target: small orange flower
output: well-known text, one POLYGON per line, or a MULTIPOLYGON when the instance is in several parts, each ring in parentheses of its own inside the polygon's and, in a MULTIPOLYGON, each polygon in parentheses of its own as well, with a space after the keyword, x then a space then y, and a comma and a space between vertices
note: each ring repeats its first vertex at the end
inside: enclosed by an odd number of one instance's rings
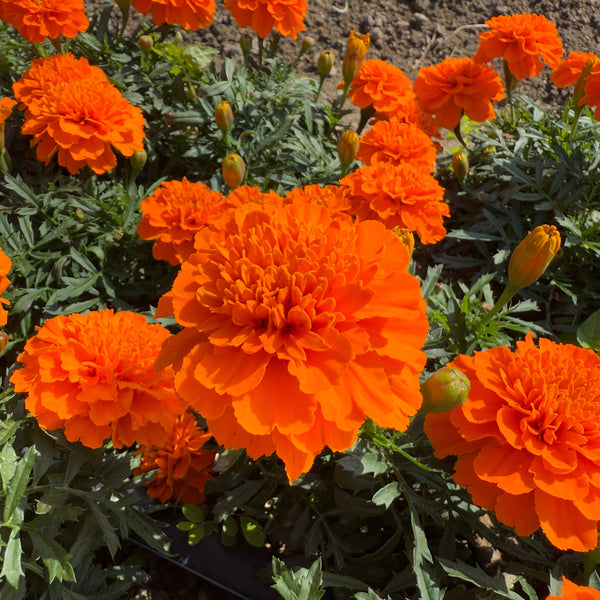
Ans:
POLYGON ((471 385, 469 397, 461 406, 445 413, 426 415, 425 431, 432 443, 437 457, 456 456, 454 480, 469 490, 474 503, 494 512, 500 521, 515 528, 517 535, 528 536, 540 527, 553 545, 562 550, 588 551, 597 546, 600 518, 600 358, 595 352, 568 344, 559 344, 541 338, 537 348, 531 334, 512 352, 508 347, 497 347, 468 356, 460 355, 450 365, 459 369, 469 378, 471 385))
POLYGON ((545 600, 600 600, 600 591, 590 587, 577 585, 563 576, 561 594, 560 596, 549 595, 545 600))
POLYGON ((350 197, 353 204, 351 212, 361 221, 373 219, 383 222, 388 229, 397 226, 417 233, 422 243, 427 244, 437 242, 445 237, 446 231, 443 225, 443 216, 449 216, 449 207, 443 200, 444 191, 432 175, 410 164, 405 163, 396 165, 381 162, 371 166, 365 166, 341 179, 340 184, 348 188, 350 197))
POLYGON ((176 419, 183 408, 173 389, 173 371, 169 368, 159 371, 155 370, 154 364, 163 343, 170 335, 168 330, 157 324, 148 324, 142 315, 125 311, 116 313, 108 309, 103 311, 54 317, 46 321, 26 343, 24 351, 17 359, 24 365, 15 371, 10 379, 16 391, 26 393, 25 406, 43 428, 50 430, 64 428, 67 440, 78 441, 91 448, 99 448, 107 438, 111 438, 115 447, 131 446, 136 442, 145 445, 165 443, 176 419))
POLYGON ((552 70, 557 68, 563 53, 563 47, 556 28, 546 17, 534 14, 516 14, 507 16, 497 16, 485 22, 491 29, 480 34, 478 38, 480 43, 474 59, 478 62, 487 63, 497 57, 502 57, 506 62, 510 71, 517 80, 538 75, 543 68, 540 56, 552 70))
POLYGON ((498 101, 504 97, 504 89, 500 78, 492 67, 479 64, 469 57, 449 58, 434 66, 420 68, 414 83, 414 92, 425 110, 435 115, 438 125, 453 130, 460 121, 463 111, 470 118, 476 121, 486 121, 495 117, 492 101, 498 101))
MULTIPOLYGON (((10 258, 0 249, 0 294, 4 293, 10 284, 11 282, 7 277, 12 265, 10 258)), ((0 326, 3 326, 7 324, 7 320, 8 314, 4 306, 5 305, 9 304, 9 301, 3 298, 0 298, 0 326)))
POLYGON ((412 164, 416 167, 424 170, 428 173, 434 173, 435 161, 437 152, 430 137, 415 124, 402 123, 393 118, 388 121, 378 121, 361 138, 357 159, 368 165, 375 165, 379 163, 399 164, 405 162, 412 164))
POLYGON ((8 97, 3 97, 0 101, 0 124, 4 124, 6 120, 11 114, 14 107, 17 103, 12 99, 8 97))
MULTIPOLYGON (((349 96, 353 104, 361 109, 371 105, 376 112, 388 115, 395 112, 405 101, 414 99, 411 83, 409 79, 402 70, 385 61, 376 59, 370 59, 363 62, 359 72, 352 82, 349 89, 349 96)), ((343 82, 338 85, 338 88, 343 88, 343 82)))
POLYGON ((253 459, 274 452, 283 460, 290 482, 309 469, 315 457, 326 445, 333 451, 344 451, 356 441, 358 430, 367 415, 382 426, 404 430, 420 406, 419 373, 426 361, 421 349, 428 327, 418 281, 408 271, 409 255, 399 238, 374 220, 356 225, 345 219, 332 219, 325 207, 298 201, 280 208, 249 203, 235 210, 229 233, 220 239, 206 230, 197 234, 197 252, 185 260, 170 292, 159 301, 157 316, 173 315, 184 328, 164 345, 156 366, 174 364, 176 392, 205 418, 212 435, 225 447, 244 448, 253 459))
POLYGON ((304 31, 305 27, 303 20, 306 15, 308 4, 306 0, 224 0, 224 6, 234 17, 239 27, 251 27, 261 39, 267 37, 274 27, 282 36, 289 36, 295 40, 299 32, 304 31))
POLYGON ((563 58, 556 69, 551 74, 551 79, 558 88, 564 88, 575 84, 579 78, 584 68, 589 60, 593 63, 600 61, 600 57, 590 52, 571 52, 568 57, 563 58))
POLYGON ((150 12, 153 22, 159 26, 165 24, 178 25, 187 30, 195 30, 208 27, 213 23, 216 8, 214 0, 133 0, 133 7, 138 11, 145 15, 150 12))
POLYGON ((100 69, 90 66, 85 59, 76 59, 70 54, 34 60, 34 65, 14 86, 15 96, 26 109, 22 134, 34 136, 30 144, 37 147, 37 158, 47 164, 56 153, 60 164, 74 174, 87 165, 95 172, 100 174, 117 166, 113 147, 126 156, 131 156, 136 150, 143 151, 144 120, 140 109, 129 104, 116 87, 112 86, 100 69), (82 63, 78 67, 72 63, 82 63), (66 67, 63 73, 61 66, 66 67), (72 79, 69 74, 75 75, 72 79))
POLYGON ((56 39, 62 36, 69 38, 75 38, 79 33, 87 30, 89 24, 86 14, 83 0, 1 0, 0 5, 0 20, 13 26, 25 38, 31 42, 42 42, 47 38, 56 39))
POLYGON ((350 211, 352 206, 349 198, 348 189, 340 186, 328 185, 322 187, 315 184, 311 184, 301 188, 297 188, 288 193, 284 199, 284 204, 290 204, 300 202, 315 204, 326 207, 332 218, 339 218, 351 220, 350 211))
POLYGON ((152 445, 141 449, 141 465, 134 472, 134 476, 155 471, 154 478, 145 484, 148 495, 164 503, 172 499, 184 504, 201 504, 205 501, 204 491, 205 483, 211 476, 210 469, 214 460, 215 452, 211 450, 204 450, 203 446, 211 439, 211 435, 196 425, 196 419, 192 411, 188 410, 177 419, 170 433, 168 441, 163 445, 152 445))
POLYGON ((137 234, 144 240, 156 240, 153 246, 153 256, 158 260, 167 260, 171 265, 181 264, 194 250, 194 237, 197 232, 206 227, 218 230, 229 216, 230 208, 220 193, 212 190, 202 183, 191 183, 185 177, 180 181, 175 180, 163 182, 152 195, 141 202, 142 219, 137 228, 137 234))
POLYGON ((589 75, 588 75, 583 89, 584 93, 578 103, 580 106, 586 104, 586 103, 592 107, 597 106, 594 115, 596 120, 600 120, 600 63, 597 62, 592 65, 589 75))

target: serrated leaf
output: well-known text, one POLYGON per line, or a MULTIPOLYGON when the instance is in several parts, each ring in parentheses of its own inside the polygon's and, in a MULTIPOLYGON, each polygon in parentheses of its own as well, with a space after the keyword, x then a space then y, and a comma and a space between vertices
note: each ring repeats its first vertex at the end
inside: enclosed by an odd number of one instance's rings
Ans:
POLYGON ((47 537, 36 531, 28 530, 29 537, 30 536, 35 548, 47 569, 50 584, 55 578, 59 581, 75 581, 75 575, 71 563, 69 562, 72 557, 60 544, 53 539, 47 537))
POLYGON ((16 509, 23 498, 35 460, 35 449, 32 445, 27 450, 24 456, 17 463, 13 477, 11 479, 6 498, 3 514, 3 519, 5 523, 9 522, 13 519, 16 509))
POLYGON ((0 578, 5 577, 9 584, 16 590, 19 586, 19 578, 24 575, 21 564, 22 548, 20 537, 20 530, 15 528, 11 530, 10 536, 2 557, 2 568, 0 572, 0 578))
POLYGON ((380 489, 373 495, 372 500, 373 504, 382 505, 386 507, 386 510, 402 493, 402 488, 398 482, 390 482, 380 489))

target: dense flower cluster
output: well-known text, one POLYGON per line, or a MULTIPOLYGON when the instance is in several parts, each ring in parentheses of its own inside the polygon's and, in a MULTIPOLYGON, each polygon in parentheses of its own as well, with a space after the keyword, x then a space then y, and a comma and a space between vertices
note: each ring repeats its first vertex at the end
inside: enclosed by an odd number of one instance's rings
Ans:
POLYGON ((428 327, 418 281, 408 273, 409 254, 399 238, 374 220, 356 225, 348 220, 332 218, 325 207, 299 201, 280 208, 250 204, 237 208, 227 235, 218 238, 205 229, 197 235, 196 252, 184 262, 171 291, 160 299, 156 316, 172 315, 184 329, 165 343, 156 367, 174 364, 176 392, 206 419, 210 432, 224 447, 245 448, 253 459, 275 452, 284 462, 290 482, 310 468, 316 455, 327 445, 332 451, 344 451, 356 441, 358 429, 367 415, 382 426, 404 430, 420 406, 419 373, 426 362, 422 347, 428 327))
POLYGON ((163 182, 152 195, 141 202, 142 219, 137 228, 137 234, 144 240, 156 240, 153 246, 153 256, 158 260, 165 260, 174 265, 183 262, 194 250, 194 235, 203 228, 208 227, 218 230, 229 216, 229 205, 220 193, 212 190, 202 183, 193 183, 184 178, 180 181, 176 180, 163 182))
POLYGON ((518 80, 539 74, 543 67, 540 56, 550 68, 556 69, 563 54, 563 48, 555 25, 543 16, 534 14, 514 14, 497 16, 485 22, 491 29, 479 35, 480 44, 474 58, 478 62, 487 63, 498 56, 503 58, 512 74, 518 80))
POLYGON ((162 445, 152 445, 141 449, 141 465, 134 471, 135 475, 154 472, 154 478, 146 483, 147 494, 163 503, 172 499, 184 504, 201 504, 205 501, 204 491, 205 483, 211 476, 210 469, 214 460, 215 452, 211 450, 204 450, 203 446, 211 439, 211 435, 197 426, 194 414, 189 409, 178 418, 171 431, 168 440, 162 445))
POLYGON ((492 101, 498 101, 504 97, 504 89, 500 78, 491 66, 483 66, 469 57, 445 59, 437 65, 420 68, 414 83, 414 91, 423 108, 435 116, 437 124, 448 129, 454 129, 461 119, 463 112, 470 118, 477 121, 485 121, 495 117, 492 101))
POLYGON ((290 36, 292 40, 297 38, 297 34, 305 29, 303 21, 306 15, 308 5, 307 0, 224 0, 224 7, 231 12, 239 27, 251 27, 261 39, 267 37, 274 27, 282 36, 290 36))
POLYGON ((46 38, 57 39, 61 36, 68 38, 75 38, 79 33, 87 30, 89 24, 86 14, 83 0, 1 0, 0 5, 0 20, 15 27, 21 35, 32 43, 43 42, 46 38))
POLYGON ((450 364, 466 374, 471 383, 470 395, 463 405, 447 413, 426 416, 425 431, 433 445, 437 457, 457 455, 454 478, 457 483, 466 487, 476 504, 495 512, 500 521, 514 527, 518 535, 527 536, 541 527, 552 544, 562 550, 586 551, 596 548, 600 521, 600 358, 593 351, 567 344, 558 344, 542 338, 536 348, 530 333, 512 353, 508 347, 497 347, 468 356, 460 355, 450 364))
POLYGON ((340 184, 348 188, 352 204, 351 213, 361 221, 373 219, 383 222, 387 228, 400 227, 417 233, 422 243, 427 244, 437 242, 445 237, 446 231, 443 225, 443 217, 449 216, 449 207, 443 200, 444 191, 431 174, 411 164, 404 163, 394 164, 380 162, 374 165, 363 167, 341 179, 340 184))
POLYGON ((86 165, 99 174, 116 167, 116 159, 113 147, 126 156, 131 156, 137 150, 143 150, 144 120, 140 109, 131 105, 109 81, 100 68, 90 65, 85 58, 77 59, 71 55, 56 54, 47 58, 33 60, 32 66, 13 87, 17 99, 25 110, 25 122, 22 130, 24 134, 34 136, 30 144, 37 147, 37 158, 47 164, 56 153, 60 164, 74 174, 86 165))
POLYGON ((24 351, 17 359, 24 365, 13 373, 11 380, 16 391, 26 393, 25 406, 43 428, 50 430, 64 428, 67 440, 78 441, 91 448, 99 448, 106 439, 111 438, 115 447, 129 446, 137 442, 144 445, 159 444, 165 442, 177 417, 183 410, 173 388, 173 373, 171 369, 155 371, 154 363, 163 343, 171 334, 159 324, 149 325, 142 315, 126 311, 115 313, 109 309, 103 311, 54 317, 46 321, 26 343, 24 351))
POLYGON ((133 0, 133 7, 144 15, 150 13, 154 23, 159 26, 165 24, 177 24, 187 30, 195 30, 207 27, 211 25, 214 19, 215 9, 215 4, 214 0, 133 0))
MULTIPOLYGON (((3 294, 11 283, 7 276, 11 268, 12 263, 9 257, 0 249, 0 294, 3 294)), ((7 320, 8 314, 4 306, 8 304, 8 300, 0 297, 0 326, 3 326, 7 324, 7 320)))

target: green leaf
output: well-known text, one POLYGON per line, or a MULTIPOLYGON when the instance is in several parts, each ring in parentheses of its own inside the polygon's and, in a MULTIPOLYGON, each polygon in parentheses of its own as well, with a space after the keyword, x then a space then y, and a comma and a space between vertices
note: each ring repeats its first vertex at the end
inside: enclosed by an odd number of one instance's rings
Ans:
POLYGON ((597 352, 600 352, 600 310, 597 310, 581 324, 577 330, 577 340, 580 345, 585 348, 591 349, 597 352))
POLYGON ((20 576, 24 576, 21 564, 22 549, 20 537, 20 530, 16 528, 12 529, 2 559, 2 569, 0 572, 0 578, 5 577, 9 584, 16 590, 19 586, 19 582, 20 576))
POLYGON ((192 523, 199 523, 203 522, 205 518, 204 511, 201 506, 194 505, 190 504, 185 504, 182 508, 182 512, 185 518, 192 523))
POLYGON ((31 530, 27 531, 35 547, 48 571, 49 581, 51 584, 54 579, 61 581, 75 581, 75 576, 72 565, 70 563, 71 555, 57 542, 53 539, 47 537, 36 531, 31 530))
POLYGON ((281 560, 274 557, 272 562, 273 578, 274 583, 271 587, 277 591, 285 600, 319 600, 325 592, 322 588, 322 576, 321 559, 319 558, 311 565, 310 569, 302 568, 293 573, 281 560))
POLYGON ((191 546, 198 544, 206 535, 206 528, 202 525, 197 525, 190 533, 188 537, 188 544, 191 546))
POLYGON ((390 482, 375 493, 372 498, 372 502, 378 505, 384 505, 387 509, 402 493, 402 488, 398 482, 390 482))
POLYGON ((30 446, 23 457, 19 460, 15 469, 14 475, 11 479, 6 498, 3 514, 3 520, 6 523, 11 521, 18 506, 23 498, 33 466, 35 458, 35 448, 30 446))
POLYGON ((266 537, 261 525, 254 519, 243 514, 240 518, 240 526, 243 536, 250 545, 257 547, 264 547, 266 537))

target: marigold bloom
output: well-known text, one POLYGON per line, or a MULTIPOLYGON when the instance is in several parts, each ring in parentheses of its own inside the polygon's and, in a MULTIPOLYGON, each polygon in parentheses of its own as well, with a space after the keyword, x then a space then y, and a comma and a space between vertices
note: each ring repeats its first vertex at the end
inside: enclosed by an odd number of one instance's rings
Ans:
POLYGON ((218 231, 229 216, 230 207, 219 192, 213 191, 202 183, 193 183, 184 178, 180 181, 175 180, 163 182, 152 194, 141 202, 142 219, 137 228, 137 233, 143 240, 156 240, 153 246, 153 256, 158 260, 167 260, 171 265, 181 264, 194 250, 194 235, 206 226, 218 231))
POLYGON ((433 173, 437 151, 430 137, 415 124, 402 123, 396 119, 377 121, 361 138, 357 159, 368 165, 375 165, 379 163, 399 164, 406 162, 429 173, 433 173))
POLYGON ((278 194, 270 189, 268 192, 262 192, 255 186, 242 185, 229 193, 229 194, 226 198, 227 204, 231 206, 240 206, 249 202, 256 203, 262 205, 268 205, 283 206, 283 198, 278 194))
POLYGON ((568 57, 563 58, 556 69, 551 74, 551 79, 558 88, 564 88, 575 84, 579 78, 584 68, 589 60, 593 63, 600 61, 600 57, 590 52, 571 52, 568 57))
POLYGON ((443 202, 444 191, 431 174, 410 164, 405 163, 396 165, 382 162, 372 166, 365 166, 339 180, 341 185, 349 188, 349 194, 353 205, 351 211, 361 221, 372 219, 381 220, 389 229, 397 226, 416 232, 423 244, 434 243, 442 239, 447 234, 443 224, 443 216, 449 216, 449 206, 443 202))
POLYGON ((586 80, 584 87, 584 94, 578 102, 579 105, 587 104, 591 106, 597 106, 594 115, 596 120, 600 120, 600 63, 594 63, 586 80))
POLYGON ((87 30, 89 24, 86 14, 83 0, 1 0, 0 5, 0 20, 13 26, 25 38, 31 42, 43 42, 46 38, 57 39, 62 35, 67 38, 75 38, 79 33, 87 30))
POLYGON ((600 591, 596 589, 585 586, 580 586, 570 581, 565 577, 563 575, 561 594, 560 596, 556 596, 552 595, 548 596, 546 600, 600 600, 600 591))
MULTIPOLYGON (((388 115, 399 109, 405 101, 415 99, 410 80, 402 70, 385 61, 376 59, 370 59, 363 62, 359 72, 352 82, 349 89, 349 97, 354 105, 360 108, 372 106, 375 111, 388 115)), ((343 87, 343 83, 339 83, 338 88, 343 87)))
POLYGON ((208 27, 213 23, 215 11, 215 4, 214 0, 133 0, 133 7, 138 11, 145 15, 150 12, 153 22, 159 26, 166 23, 172 25, 176 24, 187 30, 195 30, 208 27))
POLYGON ((154 445, 141 448, 141 465, 134 471, 134 475, 155 471, 154 478, 145 484, 148 495, 164 503, 172 499, 184 504, 201 504, 205 501, 204 491, 205 483, 211 476, 210 468, 214 460, 215 452, 211 450, 204 450, 203 446, 211 439, 211 435, 196 425, 196 419, 192 411, 188 410, 178 418, 171 431, 168 439, 164 445, 154 445))
POLYGON ((173 373, 170 367, 158 372, 154 368, 154 363, 163 343, 170 335, 169 331, 157 324, 148 324, 142 315, 126 311, 116 313, 108 309, 103 311, 54 317, 46 321, 26 343, 24 351, 17 359, 24 365, 13 373, 10 380, 14 385, 15 391, 27 393, 25 406, 43 428, 50 430, 64 428, 67 440, 78 441, 91 448, 99 448, 107 438, 111 438, 115 447, 129 446, 137 442, 143 445, 158 444, 165 442, 177 417, 182 411, 182 406, 173 389, 173 373))
MULTIPOLYGON (((4 293, 10 284, 11 282, 7 277, 12 265, 10 258, 0 249, 0 294, 4 293)), ((0 326, 3 326, 7 324, 7 320, 8 314, 3 305, 9 304, 9 301, 3 298, 0 298, 0 326)))
POLYGON ((534 14, 516 14, 512 15, 494 17, 484 23, 492 29, 481 33, 478 37, 480 44, 474 58, 477 62, 486 63, 497 57, 502 57, 506 62, 510 71, 517 80, 537 75, 543 68, 540 56, 552 70, 557 68, 563 53, 563 47, 556 28, 546 17, 534 14))
POLYGON ((367 415, 382 426, 404 430, 422 402, 417 377, 426 360, 421 350, 428 328, 418 281, 408 273, 409 254, 396 236, 374 220, 356 225, 345 219, 332 219, 325 207, 297 201, 282 208, 249 204, 236 209, 227 235, 218 240, 206 230, 197 234, 197 251, 184 262, 170 292, 159 300, 157 316, 172 315, 185 328, 165 344, 156 366, 174 364, 176 392, 206 419, 210 432, 223 446, 244 447, 252 458, 275 452, 284 462, 290 482, 309 469, 316 455, 327 445, 332 451, 344 451, 356 441, 358 429, 367 415))
POLYGON ((12 99, 8 97, 3 97, 0 101, 0 124, 3 124, 6 120, 11 114, 14 107, 17 103, 12 99))
POLYGON ((144 120, 140 109, 131 105, 109 81, 100 69, 90 66, 85 59, 76 59, 69 54, 60 58, 51 57, 36 60, 30 70, 13 86, 16 98, 26 109, 22 134, 34 136, 30 144, 37 147, 37 158, 47 164, 56 153, 59 164, 66 167, 72 175, 86 165, 99 174, 116 167, 116 159, 113 147, 126 156, 131 156, 135 150, 143 151, 144 120), (64 73, 60 70, 62 66, 66 66, 64 73))
POLYGON ((360 38, 356 37, 354 30, 350 30, 349 36, 346 49, 342 67, 342 72, 344 83, 350 83, 358 74, 369 47, 370 43, 370 38, 369 34, 362 34, 360 38))
POLYGON ((331 217, 351 220, 350 213, 352 206, 348 193, 348 189, 340 186, 328 185, 322 187, 316 184, 311 184, 301 188, 297 188, 289 192, 284 198, 284 204, 289 204, 301 202, 315 204, 326 207, 331 217))
POLYGON ((495 114, 492 102, 504 98, 504 89, 500 78, 491 66, 481 65, 469 57, 445 59, 437 65, 420 68, 414 83, 413 89, 423 108, 435 116, 439 126, 452 130, 459 123, 463 112, 470 118, 476 121, 485 121, 494 118, 495 114))
POLYGON ((466 374, 471 383, 470 395, 463 405, 449 412, 425 417, 425 431, 432 443, 437 457, 456 455, 454 479, 458 484, 466 487, 475 503, 494 512, 500 521, 514 527, 518 535, 527 536, 541 527, 551 543, 561 550, 587 551, 596 548, 600 521, 600 358, 593 351, 567 344, 558 344, 546 339, 539 339, 539 347, 535 346, 532 335, 528 334, 512 353, 508 347, 497 347, 469 356, 460 355, 450 364, 466 374))
POLYGON ((306 0, 224 0, 224 6, 234 17, 239 27, 251 27, 261 39, 267 37, 274 27, 282 36, 289 36, 295 40, 299 32, 304 31, 305 27, 303 20, 306 15, 308 4, 306 0))

